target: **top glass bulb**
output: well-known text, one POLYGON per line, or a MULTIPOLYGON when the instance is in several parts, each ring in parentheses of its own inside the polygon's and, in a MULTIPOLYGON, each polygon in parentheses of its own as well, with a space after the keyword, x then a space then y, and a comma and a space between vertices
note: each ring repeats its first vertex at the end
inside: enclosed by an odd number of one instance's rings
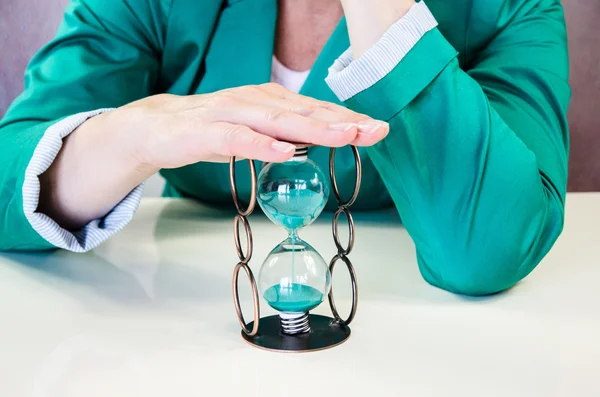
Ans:
POLYGON ((266 215, 276 224, 284 227, 291 233, 310 224, 320 215, 326 204, 329 194, 329 184, 323 173, 318 166, 304 155, 294 157, 285 163, 270 163, 263 168, 258 177, 258 203, 266 215))

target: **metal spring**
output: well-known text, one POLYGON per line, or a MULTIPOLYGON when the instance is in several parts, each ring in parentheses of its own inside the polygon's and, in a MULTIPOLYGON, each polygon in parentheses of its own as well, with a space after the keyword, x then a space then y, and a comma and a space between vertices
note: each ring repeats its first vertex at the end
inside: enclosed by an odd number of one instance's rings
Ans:
POLYGON ((297 146, 293 157, 296 158, 300 158, 307 157, 308 153, 308 147, 306 146, 297 146))
POLYGON ((304 313, 300 313, 295 316, 289 313, 281 313, 280 316, 281 328, 283 334, 292 335, 309 332, 310 328, 309 316, 308 311, 304 313))

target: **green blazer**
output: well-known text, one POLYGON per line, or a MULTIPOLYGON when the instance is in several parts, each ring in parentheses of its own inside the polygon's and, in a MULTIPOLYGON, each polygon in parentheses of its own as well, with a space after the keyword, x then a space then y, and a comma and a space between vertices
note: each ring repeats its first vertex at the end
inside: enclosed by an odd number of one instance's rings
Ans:
MULTIPOLYGON (((375 209, 395 205, 415 244, 420 271, 429 283, 457 293, 488 294, 508 288, 531 272, 553 245, 563 227, 569 137, 566 116, 569 97, 567 44, 562 6, 558 0, 431 0, 427 2, 440 27, 428 32, 391 72, 377 83, 346 101, 344 106, 390 123, 391 133, 376 146, 360 149, 363 162, 363 185, 355 207, 362 209, 375 209)), ((0 124, 0 250, 38 250, 52 248, 31 226, 24 215, 22 190, 25 171, 34 150, 47 128, 69 115, 96 109, 116 107, 161 92, 184 95, 207 93, 224 88, 269 82, 277 11, 277 0, 72 0, 56 37, 34 57, 27 69, 25 88, 0 124)), ((178 169, 161 171, 167 182, 166 195, 191 197, 210 204, 232 205, 227 164, 199 163, 178 169)), ((346 24, 342 19, 320 55, 300 93, 324 100, 340 103, 324 81, 329 66, 349 45, 346 24)), ((342 193, 350 194, 354 183, 354 162, 349 148, 336 161, 342 193)), ((328 148, 316 147, 308 155, 326 170, 328 148)), ((249 181, 240 177, 241 196, 249 195, 249 181)), ((239 163, 240 176, 248 172, 247 164, 239 163)))

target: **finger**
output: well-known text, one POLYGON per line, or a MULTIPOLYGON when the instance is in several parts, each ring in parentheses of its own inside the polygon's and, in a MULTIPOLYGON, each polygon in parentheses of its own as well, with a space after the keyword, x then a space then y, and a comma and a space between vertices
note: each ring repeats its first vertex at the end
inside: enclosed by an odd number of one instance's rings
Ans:
POLYGON ((297 143, 307 143, 317 145, 335 147, 345 146, 354 140, 358 132, 357 123, 331 123, 302 116, 284 109, 245 102, 231 98, 227 107, 220 106, 213 108, 209 116, 215 121, 223 121, 234 124, 247 126, 256 131, 278 140, 297 143))
MULTIPOLYGON (((210 156, 203 160, 203 161, 207 162, 218 163, 229 163, 231 159, 232 156, 226 156, 214 154, 211 154, 210 156)), ((236 162, 238 162, 248 160, 247 158, 236 156, 235 158, 236 162)), ((257 159, 253 159, 256 160, 262 161, 264 160, 257 159)))
MULTIPOLYGON (((359 132, 354 140, 349 144, 356 146, 364 146, 366 147, 371 146, 384 139, 389 134, 389 127, 386 123, 375 121, 377 129, 368 125, 360 125, 359 132)), ((203 161, 218 162, 229 162, 231 156, 220 155, 216 154, 212 154, 203 161)), ((280 160, 272 160, 256 157, 254 158, 258 160, 275 162, 278 161, 284 161, 288 159, 280 160)), ((238 161, 247 159, 245 157, 241 157, 240 155, 236 155, 236 160, 238 161)))
POLYGON ((307 117, 331 123, 355 123, 372 119, 368 116, 354 112, 342 106, 308 97, 294 93, 275 83, 268 83, 263 85, 245 86, 224 90, 213 94, 188 97, 188 109, 208 108, 212 110, 216 108, 230 108, 240 101, 283 109, 307 117))
POLYGON ((336 113, 349 118, 348 121, 355 122, 372 119, 367 115, 355 112, 348 108, 340 105, 329 102, 316 99, 293 92, 278 84, 272 83, 261 85, 265 92, 266 92, 276 99, 283 100, 283 103, 289 103, 288 108, 292 103, 307 106, 310 108, 317 108, 336 113))
POLYGON ((285 110, 302 116, 329 123, 357 123, 365 120, 369 120, 369 118, 365 116, 351 112, 343 112, 331 110, 325 107, 311 103, 308 101, 290 100, 272 96, 267 96, 261 99, 260 104, 262 105, 285 110))
POLYGON ((388 134, 390 129, 388 123, 383 122, 375 120, 370 120, 358 123, 358 133, 355 139, 351 143, 352 145, 357 146, 371 146, 384 139, 388 134))
POLYGON ((341 123, 346 122, 358 123, 358 133, 351 144, 357 146, 371 146, 385 138, 389 132, 389 127, 388 123, 373 119, 365 115, 354 112, 347 108, 329 102, 321 101, 292 92, 276 84, 267 84, 265 88, 271 95, 266 96, 263 100, 270 105, 281 108, 312 118, 333 123, 337 122, 341 123), (301 103, 300 107, 296 106, 301 103))
POLYGON ((252 159, 268 162, 281 162, 290 159, 293 155, 295 150, 295 146, 286 142, 282 142, 265 135, 259 133, 244 125, 240 125, 224 122, 211 123, 206 133, 211 135, 209 139, 204 139, 205 144, 209 150, 212 156, 229 158, 233 156, 241 158, 252 159))

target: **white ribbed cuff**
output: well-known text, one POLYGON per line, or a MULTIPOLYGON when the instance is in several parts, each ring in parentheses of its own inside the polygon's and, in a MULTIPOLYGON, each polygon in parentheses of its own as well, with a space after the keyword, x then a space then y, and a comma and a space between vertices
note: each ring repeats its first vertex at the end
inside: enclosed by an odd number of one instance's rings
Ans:
POLYGON ((48 169, 58 154, 62 146, 62 140, 82 124, 89 118, 114 109, 100 109, 94 111, 78 114, 68 117, 49 127, 36 147, 26 170, 22 191, 23 197, 23 207, 25 215, 33 229, 48 242, 57 247, 74 252, 85 252, 91 250, 122 229, 131 219, 140 203, 143 191, 143 184, 137 187, 108 214, 104 218, 92 221, 77 232, 72 233, 61 227, 53 220, 45 214, 35 212, 38 206, 40 190, 39 176, 48 169))
POLYGON ((396 66, 426 33, 438 26, 437 22, 426 5, 424 1, 414 4, 408 12, 386 31, 377 43, 356 60, 353 60, 351 48, 344 52, 329 69, 329 73, 326 79, 326 83, 341 101, 345 101, 359 93, 371 87, 393 70, 396 66))

